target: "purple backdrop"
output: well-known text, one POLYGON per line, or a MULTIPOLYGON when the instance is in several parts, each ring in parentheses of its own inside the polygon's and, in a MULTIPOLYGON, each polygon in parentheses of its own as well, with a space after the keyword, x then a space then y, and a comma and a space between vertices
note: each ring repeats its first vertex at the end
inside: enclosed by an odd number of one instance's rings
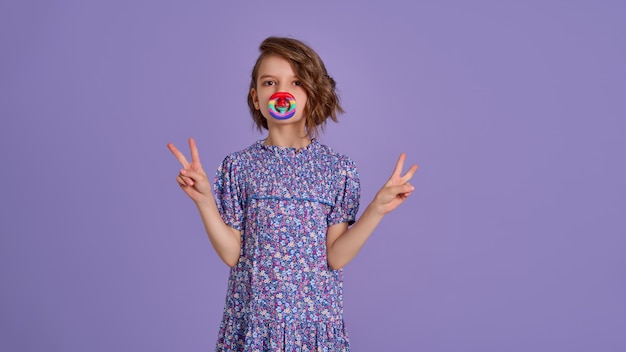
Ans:
POLYGON ((442 1, 395 3, 302 2, 114 1, 11 1, 0 2, 0 151, 3 163, 0 186, 0 351, 212 351, 224 302, 228 270, 211 248, 192 202, 181 192, 173 179, 180 168, 165 146, 170 141, 184 148, 187 136, 197 137, 204 165, 211 175, 224 156, 264 137, 253 129, 245 101, 250 72, 261 40, 270 35, 286 35, 306 40, 320 53, 338 84, 347 113, 322 136, 321 141, 352 157, 361 169, 363 208, 387 178, 400 151, 421 165, 413 183, 418 188, 407 204, 386 218, 357 258, 345 270, 345 318, 355 351, 626 351, 626 223, 625 184, 626 78, 625 3, 618 1, 442 1))

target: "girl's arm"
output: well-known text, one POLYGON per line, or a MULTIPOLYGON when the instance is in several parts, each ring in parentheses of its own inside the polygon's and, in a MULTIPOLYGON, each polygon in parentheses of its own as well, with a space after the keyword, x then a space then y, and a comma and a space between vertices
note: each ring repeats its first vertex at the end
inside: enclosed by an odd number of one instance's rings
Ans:
POLYGON ((406 156, 403 152, 399 158, 391 176, 384 186, 379 190, 374 199, 367 207, 361 217, 352 227, 348 228, 348 224, 344 222, 330 226, 327 232, 327 258, 329 266, 333 269, 339 269, 343 267, 355 257, 371 234, 385 215, 395 209, 407 199, 415 188, 408 181, 412 178, 419 166, 414 165, 403 175, 401 175, 406 156))
POLYGON ((169 149, 183 166, 176 178, 177 181, 183 191, 193 200, 197 207, 199 212, 207 234, 213 246, 217 253, 224 262, 231 267, 236 266, 240 255, 241 235, 239 231, 228 225, 224 222, 217 208, 212 192, 210 183, 201 165, 198 151, 194 140, 190 137, 189 144, 191 151, 192 162, 190 164, 183 154, 172 144, 168 144, 169 149))
POLYGON ((218 210, 212 195, 211 200, 203 203, 196 203, 198 209, 206 232, 214 248, 220 257, 228 266, 233 267, 237 264, 240 256, 241 244, 241 235, 239 231, 229 225, 225 224, 218 210))

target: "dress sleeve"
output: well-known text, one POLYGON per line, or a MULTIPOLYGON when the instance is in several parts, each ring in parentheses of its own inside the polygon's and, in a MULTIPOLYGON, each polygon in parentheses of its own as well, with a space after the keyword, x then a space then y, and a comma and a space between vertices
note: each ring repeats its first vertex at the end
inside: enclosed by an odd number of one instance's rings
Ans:
POLYGON ((243 202, 240 184, 235 160, 228 155, 218 168, 214 186, 215 200, 218 209, 224 222, 228 225, 240 231, 242 230, 243 208, 243 202))
POLYGON ((360 194, 360 182, 357 168, 352 160, 346 158, 339 163, 340 167, 334 184, 337 190, 337 195, 333 206, 328 217, 328 226, 343 222, 347 222, 351 226, 355 221, 359 206, 360 194))

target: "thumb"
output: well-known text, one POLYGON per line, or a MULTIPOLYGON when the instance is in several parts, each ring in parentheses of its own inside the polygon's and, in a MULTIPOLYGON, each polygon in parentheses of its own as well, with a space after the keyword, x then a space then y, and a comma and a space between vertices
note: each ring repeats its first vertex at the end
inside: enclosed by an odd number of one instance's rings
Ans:
POLYGON ((414 186, 407 182, 407 183, 401 185, 388 187, 389 192, 395 195, 412 192, 415 189, 414 186))
POLYGON ((201 180, 205 178, 205 174, 204 173, 200 171, 196 171, 187 169, 181 169, 180 174, 186 177, 190 178, 195 181, 201 180))

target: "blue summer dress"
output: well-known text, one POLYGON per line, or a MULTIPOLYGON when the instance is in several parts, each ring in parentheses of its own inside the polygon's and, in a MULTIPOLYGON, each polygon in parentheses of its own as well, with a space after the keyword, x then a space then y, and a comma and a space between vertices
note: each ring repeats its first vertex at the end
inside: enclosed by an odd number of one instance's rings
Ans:
POLYGON ((333 270, 327 265, 326 246, 326 231, 329 226, 342 222, 353 223, 359 206, 360 187, 358 173, 353 161, 314 140, 307 147, 299 149, 264 145, 262 140, 241 151, 228 155, 218 169, 215 185, 216 202, 224 222, 242 232, 241 252, 238 264, 231 269, 223 317, 215 351, 349 351, 349 342, 343 319, 342 270, 333 270))

